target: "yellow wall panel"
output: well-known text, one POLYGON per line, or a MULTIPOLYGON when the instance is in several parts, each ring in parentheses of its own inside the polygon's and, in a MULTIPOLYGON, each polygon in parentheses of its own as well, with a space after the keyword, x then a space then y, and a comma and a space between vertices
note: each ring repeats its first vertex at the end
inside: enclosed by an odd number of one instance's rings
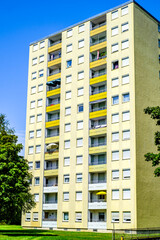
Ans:
POLYGON ((102 116, 106 116, 107 114, 107 109, 102 110, 93 112, 90 112, 90 119, 95 118, 101 117, 102 116))
POLYGON ((50 76, 48 76, 47 80, 48 82, 51 81, 61 78, 61 73, 58 73, 50 76))
POLYGON ((46 122, 46 128, 57 126, 59 126, 60 122, 60 120, 53 120, 55 121, 46 122))
POLYGON ((61 62, 61 58, 59 58, 48 62, 48 67, 54 66, 54 65, 62 63, 61 62))
POLYGON ((54 104, 56 105, 49 106, 46 108, 46 112, 50 112, 55 111, 60 109, 60 104, 54 104))
POLYGON ((91 129, 89 132, 89 136, 93 136, 106 134, 107 132, 107 127, 103 127, 105 128, 91 129))
POLYGON ((93 165, 89 166, 89 171, 90 173, 97 172, 106 171, 107 169, 107 164, 101 164, 99 165, 93 165))
POLYGON ((90 67, 91 69, 105 64, 107 63, 107 61, 106 57, 92 62, 90 62, 90 67))
POLYGON ((107 98, 107 92, 101 92, 103 93, 95 94, 90 96, 90 102, 95 101, 101 99, 107 98))
POLYGON ((90 52, 96 51, 101 49, 107 47, 107 42, 105 41, 103 42, 102 42, 93 46, 90 47, 90 52))
POLYGON ((61 89, 59 87, 58 89, 52 90, 47 92, 47 97, 48 97, 60 94, 61 89))
POLYGON ((90 32, 90 36, 94 36, 94 35, 98 34, 107 30, 107 26, 105 25, 101 27, 95 29, 90 32))
POLYGON ((44 174, 45 178, 47 176, 57 176, 58 174, 58 169, 53 169, 51 170, 46 170, 45 169, 44 174))
POLYGON ((62 45, 62 43, 59 43, 55 45, 48 48, 48 53, 50 53, 59 49, 61 49, 62 45))
POLYGON ((101 76, 100 76, 90 79, 90 85, 92 85, 105 81, 107 81, 107 75, 106 74, 101 76))

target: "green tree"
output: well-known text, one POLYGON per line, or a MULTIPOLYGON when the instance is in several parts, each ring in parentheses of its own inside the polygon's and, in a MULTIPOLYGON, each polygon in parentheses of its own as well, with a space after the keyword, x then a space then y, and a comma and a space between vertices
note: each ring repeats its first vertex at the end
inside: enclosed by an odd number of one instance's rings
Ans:
POLYGON ((19 154, 23 147, 22 144, 17 144, 18 138, 14 133, 14 129, 10 129, 8 121, 6 120, 6 116, 0 113, 0 222, 4 222, 10 224, 19 224, 21 220, 21 213, 28 211, 35 206, 34 198, 30 191, 30 182, 31 176, 28 171, 29 169, 27 161, 21 156, 19 154))
MULTIPOLYGON (((150 161, 152 162, 152 166, 155 167, 156 167, 154 173, 154 174, 156 177, 160 177, 160 132, 158 131, 156 132, 155 133, 154 138, 155 144, 157 147, 157 149, 158 153, 149 153, 145 154, 145 159, 146 161, 150 161)), ((156 107, 148 107, 145 109, 144 110, 145 114, 146 114, 150 115, 152 119, 156 120, 156 125, 160 126, 160 107, 158 106, 156 107)))

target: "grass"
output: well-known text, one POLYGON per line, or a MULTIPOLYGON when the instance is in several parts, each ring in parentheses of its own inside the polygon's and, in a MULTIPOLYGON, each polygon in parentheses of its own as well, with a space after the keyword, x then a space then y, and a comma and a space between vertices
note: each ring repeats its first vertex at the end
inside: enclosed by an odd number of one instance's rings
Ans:
POLYGON ((10 225, 0 225, 0 240, 95 240, 112 240, 112 234, 105 233, 85 232, 78 232, 60 231, 45 230, 29 229, 24 229, 20 226, 10 225))

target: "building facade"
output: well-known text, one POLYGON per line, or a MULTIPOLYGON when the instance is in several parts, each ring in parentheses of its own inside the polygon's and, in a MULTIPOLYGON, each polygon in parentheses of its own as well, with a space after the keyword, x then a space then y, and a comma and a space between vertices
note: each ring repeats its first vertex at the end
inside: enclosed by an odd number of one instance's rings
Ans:
POLYGON ((154 133, 156 129, 155 123, 142 110, 148 106, 156 106, 160 104, 160 66, 158 57, 160 56, 160 26, 158 21, 134 1, 130 1, 122 5, 77 24, 62 31, 45 38, 30 45, 27 108, 25 157, 28 161, 31 172, 33 176, 31 182, 31 192, 35 195, 36 207, 29 212, 22 216, 22 226, 27 227, 80 230, 91 230, 106 231, 113 228, 122 229, 160 227, 160 210, 159 201, 160 197, 159 182, 153 175, 153 170, 150 163, 145 163, 144 154, 149 151, 156 151, 154 144, 154 133))

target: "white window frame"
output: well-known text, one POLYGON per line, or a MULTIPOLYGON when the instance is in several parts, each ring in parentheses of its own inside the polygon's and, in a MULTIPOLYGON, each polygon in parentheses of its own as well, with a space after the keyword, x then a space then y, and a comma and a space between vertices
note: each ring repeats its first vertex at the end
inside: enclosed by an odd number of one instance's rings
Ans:
POLYGON ((117 141, 115 142, 119 141, 119 132, 112 132, 112 142, 114 142, 117 141))
POLYGON ((45 41, 41 41, 40 44, 40 49, 44 48, 45 46, 45 41))
POLYGON ((131 198, 131 189, 123 189, 122 192, 123 200, 130 200, 131 198))
POLYGON ((65 126, 65 132, 70 132, 71 130, 71 123, 66 123, 65 126))
POLYGON ((125 140, 129 140, 130 138, 130 130, 123 130, 122 133, 122 139, 125 140), (126 134, 126 135, 125 136, 125 134, 126 134))
POLYGON ((82 183, 82 173, 77 173, 76 176, 76 182, 78 183, 82 183))
POLYGON ((44 62, 44 55, 40 55, 42 56, 39 56, 39 63, 44 62))
POLYGON ((119 180, 119 170, 112 170, 112 180, 119 180))
POLYGON ((113 150, 112 153, 112 161, 119 161, 119 150, 113 150))
POLYGON ((38 50, 38 44, 37 43, 33 45, 33 52, 34 52, 38 50))
POLYGON ((82 201, 82 191, 76 191, 76 201, 82 201))
POLYGON ((64 157, 64 166, 69 166, 70 164, 70 157, 64 157))
POLYGON ((112 200, 119 200, 120 196, 119 191, 119 189, 112 189, 112 200))
POLYGON ((27 222, 31 221, 31 212, 27 212, 25 217, 25 221, 29 221, 27 222))
POLYGON ((30 104, 30 108, 33 109, 35 108, 35 101, 31 101, 30 104))
POLYGON ((124 57, 126 58, 122 58, 122 67, 130 66, 129 65, 129 57, 124 57))
POLYGON ((63 221, 68 222, 69 220, 69 213, 67 212, 63 212, 63 221), (67 218, 66 220, 65 215, 66 213, 67 218))
POLYGON ((83 129, 83 120, 79 121, 77 123, 77 130, 79 130, 83 129))
POLYGON ((38 212, 33 212, 33 221, 36 221, 37 223, 38 219, 38 212))
POLYGON ((34 195, 34 200, 35 202, 39 202, 39 195, 40 194, 36 193, 34 195))
POLYGON ((68 31, 67 29, 67 38, 69 38, 69 37, 73 36, 73 29, 69 29, 68 31))
POLYGON ((36 92, 36 86, 32 86, 34 87, 31 87, 31 94, 35 94, 36 92))
POLYGON ((37 114, 37 122, 41 122, 42 120, 42 114, 37 114))
POLYGON ((29 170, 32 170, 33 168, 33 160, 31 163, 30 161, 28 162, 29 170))
POLYGON ((76 212, 75 219, 76 222, 82 222, 82 212, 76 212))
POLYGON ((42 130, 41 129, 37 129, 36 132, 36 138, 40 138, 42 135, 42 130))
POLYGON ((77 155, 76 158, 76 164, 78 165, 83 164, 83 155, 77 155))
POLYGON ((42 70, 39 70, 39 77, 42 77, 44 76, 44 69, 40 69, 42 70), (43 76, 41 76, 41 75, 42 75, 43 76))
POLYGON ((28 154, 30 155, 34 153, 34 146, 29 146, 28 149, 28 154))
POLYGON ((67 99, 71 99, 71 91, 66 91, 65 97, 66 101, 67 99))
POLYGON ((78 71, 78 80, 80 80, 84 79, 84 71, 80 71, 79 73, 78 71))
POLYGON ((35 150, 36 154, 42 153, 41 152, 41 145, 36 145, 36 149, 35 150))
POLYGON ((83 145, 83 138, 77 138, 77 147, 82 147, 83 145))
POLYGON ((124 23, 121 25, 122 33, 128 31, 129 29, 129 23, 127 22, 125 23, 124 23))
POLYGON ((119 31, 118 26, 116 26, 112 28, 111 31, 111 36, 113 36, 118 35, 119 31))
POLYGON ((35 123, 35 116, 30 116, 30 124, 35 123))
POLYGON ((72 44, 68 44, 66 48, 66 51, 67 53, 72 52, 73 45, 72 44))
POLYGON ((68 184, 70 181, 70 174, 64 174, 64 183, 68 184), (66 182, 66 180, 67 180, 67 181, 66 182))
POLYGON ((122 78, 122 84, 125 85, 123 84, 128 84, 129 82, 129 74, 125 74, 127 75, 123 75, 122 78))
POLYGON ((36 79, 37 77, 37 72, 32 72, 32 80, 36 79))
POLYGON ((116 43, 111 46, 112 50, 112 53, 117 52, 119 50, 119 46, 118 43, 116 43))
POLYGON ((83 96, 84 92, 84 88, 83 87, 79 87, 81 88, 78 88, 78 94, 76 95, 80 96, 83 96))
POLYGON ((78 32, 80 33, 85 31, 85 24, 83 24, 79 25, 78 29, 79 27, 78 32))
POLYGON ((69 201, 69 192, 63 192, 63 201, 69 201))
POLYGON ((119 121, 119 113, 116 113, 112 114, 112 123, 118 123, 119 121), (116 118, 115 119, 115 117, 116 117, 116 118))
POLYGON ((78 64, 80 64, 84 63, 84 55, 82 55, 78 57, 78 64))
POLYGON ((71 115, 71 107, 66 107, 65 110, 65 115, 71 115))
POLYGON ((84 39, 82 39, 78 41, 78 47, 79 49, 84 47, 84 39))
POLYGON ((119 220, 119 212, 111 212, 112 220, 112 222, 117 222, 118 224, 119 220))
POLYGON ((122 112, 122 121, 129 121, 130 119, 130 111, 126 111, 122 112))
POLYGON ((64 148, 66 149, 70 149, 70 140, 65 140, 64 143, 64 148))
POLYGON ((116 87, 119 86, 119 78, 117 77, 115 78, 113 78, 112 81, 112 87, 116 87))
POLYGON ((122 151, 122 158, 123 160, 127 160, 130 159, 130 149, 125 149, 123 150, 122 151))
POLYGON ((123 50, 129 48, 129 40, 127 38, 125 41, 124 39, 121 43, 121 49, 123 50))
POLYGON ((29 139, 35 138, 34 137, 34 130, 30 130, 32 131, 29 131, 29 139))
POLYGON ((37 107, 42 107, 43 103, 43 99, 38 99, 37 102, 37 107))
POLYGON ((111 19, 113 20, 117 18, 118 18, 118 10, 116 10, 112 12, 111 15, 111 19))
POLYGON ((38 85, 38 92, 42 92, 43 90, 43 84, 39 84, 41 85, 38 85))
POLYGON ((72 81, 72 75, 68 75, 67 77, 66 75, 66 83, 71 83, 72 81))
POLYGON ((124 169, 122 170, 123 172, 123 180, 130 179, 131 175, 131 170, 129 169, 124 169))
POLYGON ((112 105, 116 105, 119 104, 119 95, 112 96, 112 105), (116 103, 113 102, 116 100, 114 98, 117 98, 116 103), (118 97, 118 98, 117 97, 118 97))
POLYGON ((121 16, 123 16, 127 14, 128 14, 128 9, 129 11, 128 6, 124 6, 126 7, 121 8, 121 16))

